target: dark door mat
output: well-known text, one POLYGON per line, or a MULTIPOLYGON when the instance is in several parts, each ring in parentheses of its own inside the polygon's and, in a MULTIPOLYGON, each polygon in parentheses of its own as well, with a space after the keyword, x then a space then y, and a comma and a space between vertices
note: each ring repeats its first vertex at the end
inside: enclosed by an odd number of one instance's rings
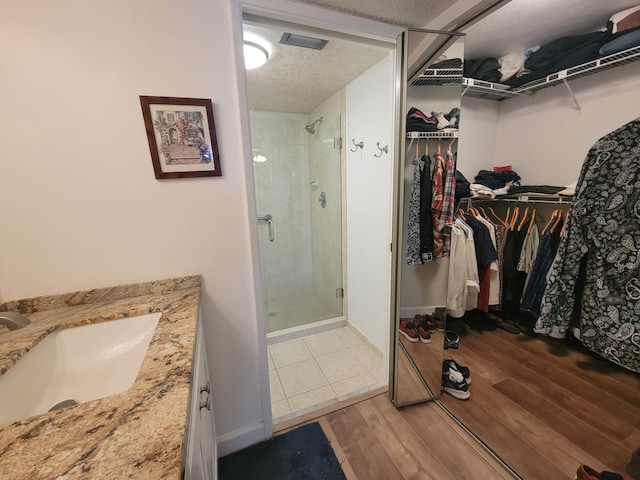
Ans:
POLYGON ((347 480, 337 459, 319 423, 315 422, 277 436, 271 439, 218 459, 219 480, 313 480, 317 479, 336 480, 347 480))

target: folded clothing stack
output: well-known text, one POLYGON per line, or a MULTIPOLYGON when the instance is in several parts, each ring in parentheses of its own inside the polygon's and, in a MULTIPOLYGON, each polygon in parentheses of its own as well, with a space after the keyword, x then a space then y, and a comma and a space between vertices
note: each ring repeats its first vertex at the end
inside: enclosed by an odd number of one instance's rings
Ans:
POLYGON ((514 186, 520 184, 521 177, 513 170, 492 171, 484 170, 480 170, 478 174, 475 178, 475 183, 480 184, 495 190, 510 185, 514 186))
POLYGON ((406 132, 436 132, 444 129, 457 128, 459 122, 460 110, 454 106, 448 113, 440 112, 431 112, 431 116, 426 115, 422 111, 415 107, 411 107, 407 115, 406 124, 406 132))

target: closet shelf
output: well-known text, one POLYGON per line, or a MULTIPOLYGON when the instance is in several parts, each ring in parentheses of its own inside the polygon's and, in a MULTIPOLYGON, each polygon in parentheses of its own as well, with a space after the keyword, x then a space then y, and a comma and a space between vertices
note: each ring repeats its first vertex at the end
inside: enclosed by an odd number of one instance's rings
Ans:
POLYGON ((477 98, 481 98, 489 100, 502 100, 506 98, 511 98, 520 94, 512 90, 510 86, 497 83, 484 81, 482 80, 463 77, 462 82, 463 88, 462 95, 468 97, 477 98))
POLYGON ((428 139, 432 138, 436 139, 447 138, 459 138, 459 129, 445 129, 445 130, 434 132, 425 132, 411 131, 406 133, 406 138, 411 139, 428 139))
POLYGON ((542 78, 534 80, 516 88, 512 88, 507 85, 464 77, 462 68, 440 69, 427 69, 410 84, 414 86, 433 86, 460 83, 463 87, 462 96, 492 100, 500 100, 530 94, 538 90, 556 85, 565 81, 600 72, 609 69, 640 60, 640 45, 619 52, 598 58, 594 60, 559 71, 542 78))
POLYGON ((596 73, 639 60, 640 60, 640 45, 629 49, 602 57, 549 75, 543 78, 529 82, 513 90, 518 93, 531 92, 555 85, 564 81, 596 73))
POLYGON ((416 78, 411 83, 412 86, 439 86, 451 84, 458 84, 462 83, 463 73, 463 67, 458 68, 436 69, 426 69, 416 78))

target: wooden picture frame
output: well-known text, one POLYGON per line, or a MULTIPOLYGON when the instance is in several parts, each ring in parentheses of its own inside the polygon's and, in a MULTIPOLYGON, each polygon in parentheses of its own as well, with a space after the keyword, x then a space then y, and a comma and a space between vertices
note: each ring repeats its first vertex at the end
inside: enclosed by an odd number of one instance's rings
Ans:
POLYGON ((169 97, 139 96, 156 180, 163 179, 214 176, 222 175, 211 99, 204 99, 169 97))

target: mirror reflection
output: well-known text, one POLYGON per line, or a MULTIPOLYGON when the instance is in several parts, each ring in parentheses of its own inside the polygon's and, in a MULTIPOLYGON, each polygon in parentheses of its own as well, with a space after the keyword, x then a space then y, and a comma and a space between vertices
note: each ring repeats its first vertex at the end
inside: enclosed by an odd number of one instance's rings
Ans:
POLYGON ((403 225, 401 258, 398 262, 400 272, 398 336, 398 360, 396 404, 400 406, 437 398, 441 395, 442 389, 460 398, 469 396, 463 375, 455 370, 462 365, 450 361, 450 351, 445 356, 445 348, 453 351, 457 346, 457 334, 446 327, 447 287, 450 267, 449 258, 451 247, 450 225, 455 212, 455 192, 454 185, 457 141, 459 129, 463 47, 463 37, 416 31, 409 31, 405 38, 408 63, 423 62, 425 45, 445 45, 439 51, 431 51, 432 58, 417 69, 408 68, 409 76, 406 92, 406 133, 404 163, 404 189, 402 211, 403 225))
MULTIPOLYGON (((476 277, 465 275, 467 291, 454 288, 458 283, 454 267, 436 283, 440 265, 430 265, 429 279, 419 286, 439 293, 447 312, 444 337, 455 339, 458 348, 442 352, 467 368, 468 398, 441 393, 438 401, 476 436, 520 476, 529 479, 572 479, 579 472, 629 472, 628 466, 640 458, 640 378, 638 371, 638 271, 637 189, 622 179, 637 178, 638 150, 628 151, 629 144, 637 145, 637 106, 627 106, 638 92, 639 64, 597 72, 557 84, 537 84, 535 95, 497 84, 502 57, 469 54, 464 66, 493 65, 491 72, 470 68, 465 72, 460 144, 457 170, 469 180, 472 199, 461 202, 452 236, 470 231, 475 241, 461 254, 452 245, 449 266, 466 254, 475 255, 476 277), (476 289, 476 306, 454 301, 472 289, 476 289), (598 118, 601 111, 616 111, 615 119, 598 118)), ((424 267, 402 263, 402 281, 412 280, 413 269, 424 267)), ((408 169, 418 139, 406 150, 408 169)), ((468 35, 464 52, 477 51, 468 35)), ((411 302, 403 294, 402 307, 428 304, 411 302)), ((407 320, 427 309, 402 313, 407 320)), ((410 352, 417 373, 424 368, 410 352)), ((433 108, 416 106, 429 117, 433 108)), ((405 186, 410 191, 411 180, 407 171, 405 186)), ((407 113, 413 104, 408 93, 407 113)), ((427 389, 422 399, 433 398, 427 389)), ((581 64, 578 69, 585 71, 589 64, 581 64)), ((502 54, 512 52, 510 43, 502 54)), ((494 32, 502 24, 494 22, 494 32)), ((434 151, 430 140, 429 155, 434 151)))

